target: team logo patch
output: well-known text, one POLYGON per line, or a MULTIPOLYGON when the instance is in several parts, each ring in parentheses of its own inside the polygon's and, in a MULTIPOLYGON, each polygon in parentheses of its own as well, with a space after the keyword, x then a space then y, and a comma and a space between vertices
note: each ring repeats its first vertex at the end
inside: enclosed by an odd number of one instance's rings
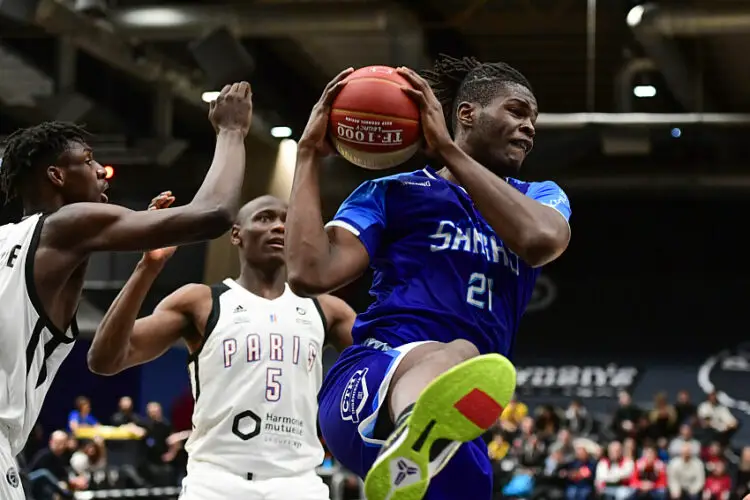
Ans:
POLYGON ((734 349, 728 349, 708 358, 701 366, 698 373, 698 384, 704 392, 709 393, 716 391, 719 402, 728 407, 750 414, 750 343, 742 343, 734 349))
POLYGON ((366 403, 369 395, 365 377, 368 371, 368 367, 355 372, 348 382, 343 392, 340 406, 341 416, 342 420, 350 421, 356 424, 360 422, 360 414, 366 403))
POLYGON ((20 487, 20 478, 17 470, 15 467, 11 467, 6 473, 6 480, 11 487, 16 488, 20 487))

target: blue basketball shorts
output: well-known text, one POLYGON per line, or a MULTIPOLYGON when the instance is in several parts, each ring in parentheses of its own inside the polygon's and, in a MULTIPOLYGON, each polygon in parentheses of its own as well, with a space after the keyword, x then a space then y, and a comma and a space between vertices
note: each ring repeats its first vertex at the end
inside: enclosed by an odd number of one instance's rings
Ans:
MULTIPOLYGON (((376 435, 379 413, 385 404, 385 400, 392 377, 401 361, 410 350, 426 342, 416 342, 393 348, 379 341, 369 339, 361 345, 355 345, 345 349, 327 374, 319 394, 319 421, 322 434, 328 448, 333 455, 343 466, 363 478, 375 460, 387 435, 376 435)), ((432 480, 425 500, 492 500, 492 467, 486 446, 481 438, 462 445, 450 461, 432 480)))

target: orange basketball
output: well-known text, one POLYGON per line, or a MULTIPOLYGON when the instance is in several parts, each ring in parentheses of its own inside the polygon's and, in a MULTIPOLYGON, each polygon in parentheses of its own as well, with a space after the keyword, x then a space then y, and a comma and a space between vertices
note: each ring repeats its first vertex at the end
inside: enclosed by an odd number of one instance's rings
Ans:
POLYGON ((337 96, 333 103, 330 118, 330 131, 333 143, 340 154, 350 162, 363 168, 377 170, 390 168, 405 162, 419 150, 421 135, 419 106, 400 89, 404 86, 411 87, 408 81, 398 74, 394 68, 383 66, 368 66, 355 71, 346 79, 348 83, 337 96))

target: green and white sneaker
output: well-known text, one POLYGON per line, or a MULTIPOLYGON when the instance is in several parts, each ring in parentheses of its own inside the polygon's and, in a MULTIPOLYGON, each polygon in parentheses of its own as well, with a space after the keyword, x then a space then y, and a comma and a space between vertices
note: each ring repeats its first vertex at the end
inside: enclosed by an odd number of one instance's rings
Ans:
POLYGON ((415 403, 411 412, 389 437, 367 475, 365 482, 365 493, 367 500, 421 500, 427 491, 430 479, 436 475, 456 452, 462 443, 476 439, 494 424, 511 399, 515 389, 516 373, 514 366, 508 359, 498 354, 487 354, 470 359, 450 369, 433 380, 423 391, 415 403))

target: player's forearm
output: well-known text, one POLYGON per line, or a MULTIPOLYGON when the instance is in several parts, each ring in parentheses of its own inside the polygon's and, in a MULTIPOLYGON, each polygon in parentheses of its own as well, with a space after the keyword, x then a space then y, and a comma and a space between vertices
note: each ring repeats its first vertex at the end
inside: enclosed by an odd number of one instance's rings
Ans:
POLYGON ((144 300, 160 271, 163 266, 156 264, 147 264, 141 261, 104 316, 97 330, 88 353, 88 366, 91 371, 100 375, 110 375, 118 373, 127 366, 128 356, 131 351, 130 344, 133 329, 144 300))
POLYGON ((467 191, 485 219, 508 247, 530 265, 539 265, 557 251, 559 221, 554 219, 556 215, 539 203, 516 190, 503 179, 497 176, 478 163, 452 142, 439 153, 452 174, 467 191))
POLYGON ((239 208, 240 200, 246 165, 246 153, 243 133, 238 130, 219 130, 213 160, 204 180, 190 205, 200 210, 215 211, 218 218, 225 227, 224 231, 228 230, 233 222, 239 208))
POLYGON ((323 222, 319 181, 321 165, 318 154, 305 148, 299 148, 286 223, 285 242, 288 278, 290 284, 296 293, 307 294, 322 293, 321 287, 330 264, 331 256, 330 242, 325 230, 323 222))

